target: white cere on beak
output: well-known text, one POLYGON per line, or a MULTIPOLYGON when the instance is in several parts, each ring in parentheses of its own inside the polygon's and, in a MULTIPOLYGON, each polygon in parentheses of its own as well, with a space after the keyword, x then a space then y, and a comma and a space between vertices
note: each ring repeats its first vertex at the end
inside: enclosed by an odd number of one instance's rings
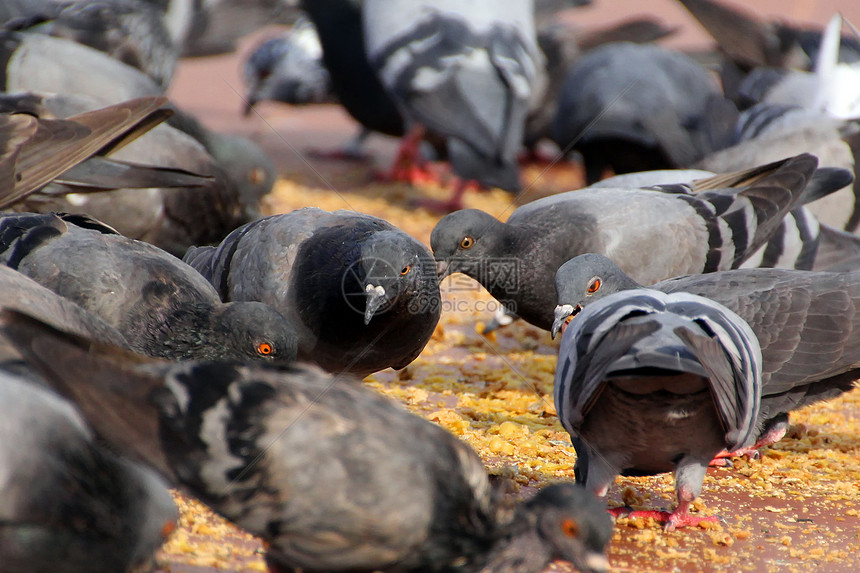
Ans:
POLYGON ((374 294, 378 297, 381 297, 385 295, 385 289, 381 286, 375 286, 369 283, 365 288, 365 292, 368 294, 374 294))

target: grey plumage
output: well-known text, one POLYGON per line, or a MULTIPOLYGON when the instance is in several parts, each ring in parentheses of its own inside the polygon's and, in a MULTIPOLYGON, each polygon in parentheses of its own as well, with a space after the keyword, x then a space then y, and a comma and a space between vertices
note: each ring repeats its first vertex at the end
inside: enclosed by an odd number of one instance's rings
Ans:
POLYGON ((591 51, 578 60, 569 70, 559 97, 553 132, 553 140, 564 151, 578 150, 582 154, 586 170, 586 179, 589 184, 598 181, 607 167, 611 167, 616 174, 655 169, 687 167, 710 151, 708 134, 706 129, 709 105, 721 99, 722 95, 707 71, 686 55, 651 45, 643 45, 620 42, 602 46, 591 51))
POLYGON ((328 212, 313 208, 305 208, 286 214, 264 218, 237 229, 216 247, 203 247, 190 250, 183 259, 210 281, 225 301, 261 301, 283 313, 298 329, 300 358, 316 362, 332 372, 344 370, 363 375, 388 367, 403 368, 417 356, 430 338, 440 315, 439 293, 432 256, 421 243, 382 219, 349 211, 328 212))
POLYGON ((363 16, 366 46, 370 63, 410 124, 423 126, 446 140, 448 153, 454 172, 462 178, 510 190, 519 190, 521 186, 515 156, 522 143, 524 124, 530 103, 542 89, 542 59, 536 43, 531 0, 507 1, 503 7, 489 0, 464 3, 451 0, 437 1, 365 0, 363 16))
POLYGON ((293 27, 277 36, 269 38, 260 43, 243 63, 243 73, 247 92, 244 111, 247 115, 255 104, 261 101, 275 101, 295 105, 335 102, 336 98, 332 90, 329 74, 322 61, 322 47, 314 25, 308 18, 298 20, 293 27))
POLYGON ((647 289, 611 294, 585 308, 563 335, 554 385, 555 408, 577 451, 576 480, 599 495, 604 495, 618 474, 647 475, 674 470, 678 506, 666 519, 668 529, 700 521, 686 512, 700 492, 709 462, 723 449, 734 450, 752 445, 756 439, 761 393, 762 354, 755 334, 741 318, 715 301, 685 293, 667 294, 647 289))
POLYGON ((223 305, 210 284, 190 267, 178 259, 151 245, 124 237, 99 222, 85 217, 29 214, 6 214, 0 217, 0 262, 19 271, 98 316, 120 331, 133 349, 152 355, 179 359, 229 357, 240 359, 289 360, 295 358, 296 346, 295 332, 285 318, 265 304, 246 302, 223 305))
MULTIPOLYGON (((760 343, 763 360, 761 380, 761 409, 756 424, 759 429, 771 425, 790 411, 812 402, 835 396, 850 389, 860 370, 860 273, 834 273, 771 269, 741 269, 730 271, 674 278, 651 285, 649 289, 671 294, 685 292, 708 298, 730 309, 748 323, 760 343)), ((608 258, 595 254, 588 254, 573 259, 560 267, 556 280, 558 303, 553 331, 557 331, 562 322, 582 307, 616 292, 644 288, 625 274, 608 258), (590 293, 588 286, 596 279, 600 281, 599 287, 590 293)), ((783 420, 782 431, 788 426, 783 420)))
POLYGON ((738 267, 770 238, 792 207, 802 204, 817 163, 813 156, 802 155, 795 158, 763 166, 754 171, 733 174, 696 182, 691 189, 674 189, 588 188, 548 197, 519 207, 504 224, 484 212, 473 210, 458 211, 440 220, 430 236, 435 258, 444 269, 440 276, 460 271, 479 281, 496 299, 513 306, 508 309, 535 325, 548 330, 553 320, 555 272, 562 263, 579 254, 595 251, 617 259, 620 266, 644 283, 692 272, 708 272, 738 267))
POLYGON ((3 413, 0 417, 0 525, 0 560, 4 573, 109 573, 126 572, 150 559, 175 525, 178 515, 166 483, 146 467, 118 457, 97 444, 93 435, 76 408, 50 391, 0 368, 0 401, 3 413))
POLYGON ((439 427, 409 413, 399 405, 357 384, 344 384, 316 368, 297 364, 279 369, 215 363, 159 364, 144 362, 81 339, 63 335, 25 318, 5 315, 4 330, 56 386, 79 402, 101 434, 117 447, 142 457, 236 524, 262 537, 268 544, 267 562, 272 571, 441 571, 538 573, 553 559, 570 560, 583 571, 604 571, 608 565, 602 553, 612 533, 604 508, 589 494, 571 484, 549 485, 530 500, 513 508, 500 504, 479 457, 467 445, 439 427), (107 405, 125 415, 109 418, 99 414, 107 405))
POLYGON ((44 34, 73 41, 100 51, 115 59, 140 70, 164 89, 168 86, 178 59, 178 49, 173 43, 164 22, 160 11, 149 3, 141 0, 64 0, 34 6, 12 22, 6 24, 6 29, 44 34))

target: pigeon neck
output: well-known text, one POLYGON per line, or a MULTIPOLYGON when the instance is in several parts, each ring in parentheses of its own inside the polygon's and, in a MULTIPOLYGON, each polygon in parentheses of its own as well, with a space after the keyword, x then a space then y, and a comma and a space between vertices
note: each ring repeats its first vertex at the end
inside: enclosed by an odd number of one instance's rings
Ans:
POLYGON ((531 512, 521 507, 515 514, 514 518, 500 533, 488 555, 485 565, 480 569, 481 573, 488 573, 498 571, 504 571, 512 573, 537 573, 544 570, 552 560, 552 556, 546 544, 538 532, 536 516, 531 512))
MULTIPOLYGON (((146 331, 138 342, 141 350, 152 356, 176 360, 216 358, 224 354, 219 346, 212 344, 210 333, 212 329, 212 309, 207 305, 187 304, 165 316, 163 320, 155 323, 146 331)), ((130 339, 130 344, 135 345, 130 339)))

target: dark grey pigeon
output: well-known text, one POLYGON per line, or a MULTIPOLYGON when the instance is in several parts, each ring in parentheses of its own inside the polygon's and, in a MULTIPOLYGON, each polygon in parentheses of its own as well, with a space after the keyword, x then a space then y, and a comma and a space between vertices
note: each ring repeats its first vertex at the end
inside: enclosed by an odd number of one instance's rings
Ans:
POLYGON ((329 74, 322 61, 322 47, 315 28, 311 20, 303 17, 288 30, 276 36, 265 39, 253 50, 243 64, 243 72, 247 93, 245 100, 245 115, 249 114, 255 104, 261 101, 275 101, 293 105, 299 105, 336 102, 336 97, 332 90, 329 74))
POLYGON ((559 96, 552 138, 565 153, 575 150, 582 155, 585 166, 587 183, 591 184, 601 179, 606 169, 611 168, 616 174, 649 170, 687 167, 711 150, 708 118, 712 106, 722 99, 722 95, 708 71, 686 55, 653 45, 619 42, 598 47, 577 60, 569 70, 559 96))
POLYGON ((19 271, 98 316, 120 331, 133 349, 150 355, 176 359, 229 358, 240 360, 293 360, 296 352, 295 332, 286 319, 273 309, 261 303, 244 303, 223 304, 210 284, 190 267, 171 255, 149 244, 126 238, 98 221, 84 216, 25 214, 0 214, 0 262, 19 271))
POLYGON ((0 368, 0 436, 0 561, 4 573, 124 573, 149 561, 167 536, 176 526, 178 514, 165 482, 147 467, 118 457, 97 444, 95 438, 75 406, 51 392, 0 368))
POLYGON ((575 469, 576 481, 599 496, 604 496, 618 475, 650 475, 673 471, 678 504, 673 512, 642 512, 666 522, 667 530, 716 519, 689 515, 689 507, 700 494, 709 462, 722 450, 735 450, 752 445, 757 435, 762 384, 762 356, 757 339, 748 325, 732 311, 709 299, 685 293, 666 294, 652 289, 613 294, 585 308, 567 330, 561 342, 554 386, 555 405, 561 423, 570 434, 577 453, 575 469))
POLYGON ((440 278, 459 271, 479 281, 494 297, 527 322, 548 330, 553 322, 555 272, 564 262, 581 253, 596 252, 615 258, 621 267, 646 284, 681 274, 737 268, 772 236, 792 207, 804 203, 806 194, 819 195, 812 187, 830 189, 826 181, 807 186, 816 170, 816 158, 803 155, 752 170, 695 182, 691 188, 589 188, 556 195, 521 206, 503 223, 483 211, 465 209, 442 218, 431 234, 431 245, 440 267, 440 278))
POLYGON ((163 88, 167 88, 178 60, 178 49, 173 43, 160 11, 149 3, 142 0, 59 0, 46 5, 37 3, 14 20, 5 24, 5 29, 45 34, 53 37, 67 39, 103 52, 117 60, 140 70, 163 88))
POLYGON ((298 364, 276 369, 222 363, 156 364, 56 331, 30 319, 5 314, 5 332, 60 391, 78 401, 101 435, 117 448, 145 460, 240 527, 264 538, 270 571, 418 572, 439 571, 537 573, 555 559, 570 561, 581 571, 606 571, 609 567, 604 552, 613 530, 604 505, 582 489, 567 482, 547 486, 530 499, 516 505, 504 501, 490 483, 481 460, 469 446, 440 427, 406 411, 401 405, 357 384, 345 384, 314 367, 298 364), (106 408, 123 415, 104 417, 106 408))
MULTIPOLYGON (((516 155, 523 141, 524 127, 530 104, 543 90, 543 58, 537 46, 531 0, 510 0, 502 5, 491 0, 477 0, 467 3, 453 0, 364 0, 364 31, 368 56, 382 83, 404 114, 413 136, 426 131, 446 140, 448 156, 455 174, 461 178, 512 191, 521 190, 521 184, 516 155)), ((459 205, 464 187, 460 184, 450 202, 454 206, 459 205)))
MULTIPOLYGON (((812 402, 833 397, 851 389, 860 371, 860 272, 834 273, 773 269, 740 269, 729 271, 674 278, 651 285, 649 289, 669 293, 689 293, 713 300, 734 312, 749 325, 759 341, 763 358, 761 382, 761 410, 755 422, 757 444, 739 453, 752 453, 755 449, 781 439, 787 428, 787 413, 812 402)), ((595 254, 587 254, 575 258, 561 266, 556 277, 558 300, 552 332, 556 333, 577 310, 613 293, 644 288, 624 273, 608 258, 595 254)))
POLYGON ((209 280, 225 301, 258 301, 268 304, 286 316, 298 330, 298 352, 301 359, 315 362, 331 372, 347 371, 363 376, 388 367, 403 368, 416 358, 432 335, 440 315, 440 296, 432 256, 424 245, 384 220, 351 211, 328 212, 314 208, 305 208, 286 214, 264 218, 236 229, 218 247, 202 247, 189 250, 184 260, 209 280))

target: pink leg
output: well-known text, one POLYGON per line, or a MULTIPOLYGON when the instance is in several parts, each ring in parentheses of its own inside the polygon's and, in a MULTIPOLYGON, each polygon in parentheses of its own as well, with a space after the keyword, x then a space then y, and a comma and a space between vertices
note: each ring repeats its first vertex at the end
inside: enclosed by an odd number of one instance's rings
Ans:
POLYGON ((405 182, 413 185, 428 182, 438 182, 438 177, 428 169, 420 156, 420 146, 425 133, 425 128, 420 125, 416 125, 403 137, 397 154, 390 170, 379 177, 380 180, 390 182, 405 182))
POLYGON ((476 181, 466 181, 458 179, 454 187, 453 193, 449 199, 441 201, 427 199, 418 201, 418 205, 434 213, 441 214, 447 214, 464 208, 463 197, 466 191, 471 189, 476 190, 481 187, 476 181))

